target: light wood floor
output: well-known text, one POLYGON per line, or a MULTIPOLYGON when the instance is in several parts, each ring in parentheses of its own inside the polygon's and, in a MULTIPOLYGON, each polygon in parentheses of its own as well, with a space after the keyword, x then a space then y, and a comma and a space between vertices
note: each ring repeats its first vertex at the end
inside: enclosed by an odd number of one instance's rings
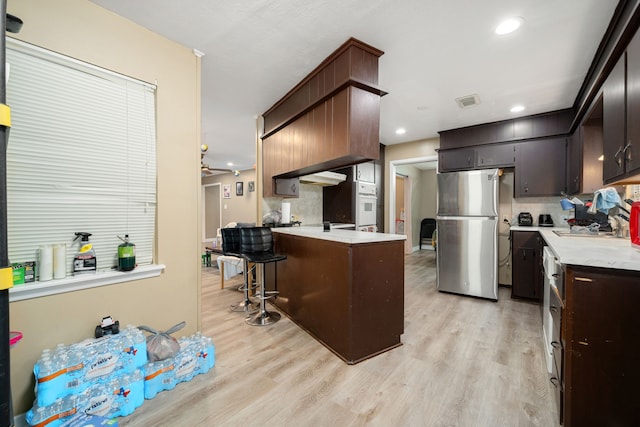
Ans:
POLYGON ((558 426, 552 387, 548 381, 543 359, 540 312, 537 305, 510 299, 510 289, 500 288, 499 303, 467 297, 440 293, 435 290, 435 252, 421 251, 405 257, 405 332, 402 338, 404 345, 376 357, 352 366, 347 365, 285 317, 270 327, 253 327, 245 325, 242 314, 230 312, 227 306, 241 300, 241 294, 231 285, 241 283, 241 276, 225 283, 226 289, 219 290, 219 274, 217 268, 203 268, 203 334, 212 337, 216 348, 216 365, 208 374, 195 376, 191 382, 178 384, 174 390, 161 392, 128 417, 120 419, 120 426, 243 426, 254 425, 289 426, 558 426))

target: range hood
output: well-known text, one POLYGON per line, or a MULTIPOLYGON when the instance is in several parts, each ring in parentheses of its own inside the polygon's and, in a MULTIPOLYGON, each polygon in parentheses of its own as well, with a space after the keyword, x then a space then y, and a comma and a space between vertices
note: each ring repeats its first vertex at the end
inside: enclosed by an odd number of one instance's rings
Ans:
POLYGON ((312 184, 324 186, 329 186, 336 185, 346 180, 346 176, 347 175, 333 172, 326 171, 298 177, 301 183, 312 184))

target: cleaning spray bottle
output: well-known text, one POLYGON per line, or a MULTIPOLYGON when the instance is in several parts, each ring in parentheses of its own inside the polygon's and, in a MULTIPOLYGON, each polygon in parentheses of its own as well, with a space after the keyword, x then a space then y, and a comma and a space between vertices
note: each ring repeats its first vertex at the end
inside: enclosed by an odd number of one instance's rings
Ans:
POLYGON ((129 271, 134 269, 136 264, 135 257, 135 245, 129 241, 129 235, 126 233, 124 238, 116 236, 124 242, 118 246, 118 271, 129 271))
POLYGON ((75 255, 73 267, 74 271, 74 275, 88 273, 95 273, 97 270, 96 256, 92 245, 89 241, 90 233, 82 232, 76 232, 75 235, 74 241, 81 237, 79 252, 75 255))

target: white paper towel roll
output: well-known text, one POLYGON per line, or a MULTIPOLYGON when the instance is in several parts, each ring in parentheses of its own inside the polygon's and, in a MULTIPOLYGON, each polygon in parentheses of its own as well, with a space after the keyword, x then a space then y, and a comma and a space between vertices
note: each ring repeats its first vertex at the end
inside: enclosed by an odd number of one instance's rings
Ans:
POLYGON ((53 246, 53 279, 61 279, 66 277, 66 244, 57 244, 53 246))
POLYGON ((290 223, 291 214, 290 213, 290 208, 291 206, 289 202, 282 202, 281 211, 282 216, 281 223, 286 224, 290 223))
POLYGON ((39 261, 38 265, 39 277, 39 281, 47 281, 53 279, 53 247, 50 245, 41 245, 39 248, 39 261))

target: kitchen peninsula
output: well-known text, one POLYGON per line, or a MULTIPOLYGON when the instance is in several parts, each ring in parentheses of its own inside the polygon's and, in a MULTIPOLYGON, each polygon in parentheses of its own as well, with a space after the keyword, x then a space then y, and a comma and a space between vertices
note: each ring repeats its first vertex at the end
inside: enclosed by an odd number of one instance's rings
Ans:
MULTIPOLYGON (((400 338, 404 330, 404 235, 373 233, 336 229, 324 233, 322 226, 308 227, 273 228, 276 251, 288 257, 277 266, 277 280, 267 280, 267 288, 280 292, 273 303, 296 323, 347 363, 354 364, 401 345, 400 338)), ((272 269, 267 274, 275 274, 272 269)))

